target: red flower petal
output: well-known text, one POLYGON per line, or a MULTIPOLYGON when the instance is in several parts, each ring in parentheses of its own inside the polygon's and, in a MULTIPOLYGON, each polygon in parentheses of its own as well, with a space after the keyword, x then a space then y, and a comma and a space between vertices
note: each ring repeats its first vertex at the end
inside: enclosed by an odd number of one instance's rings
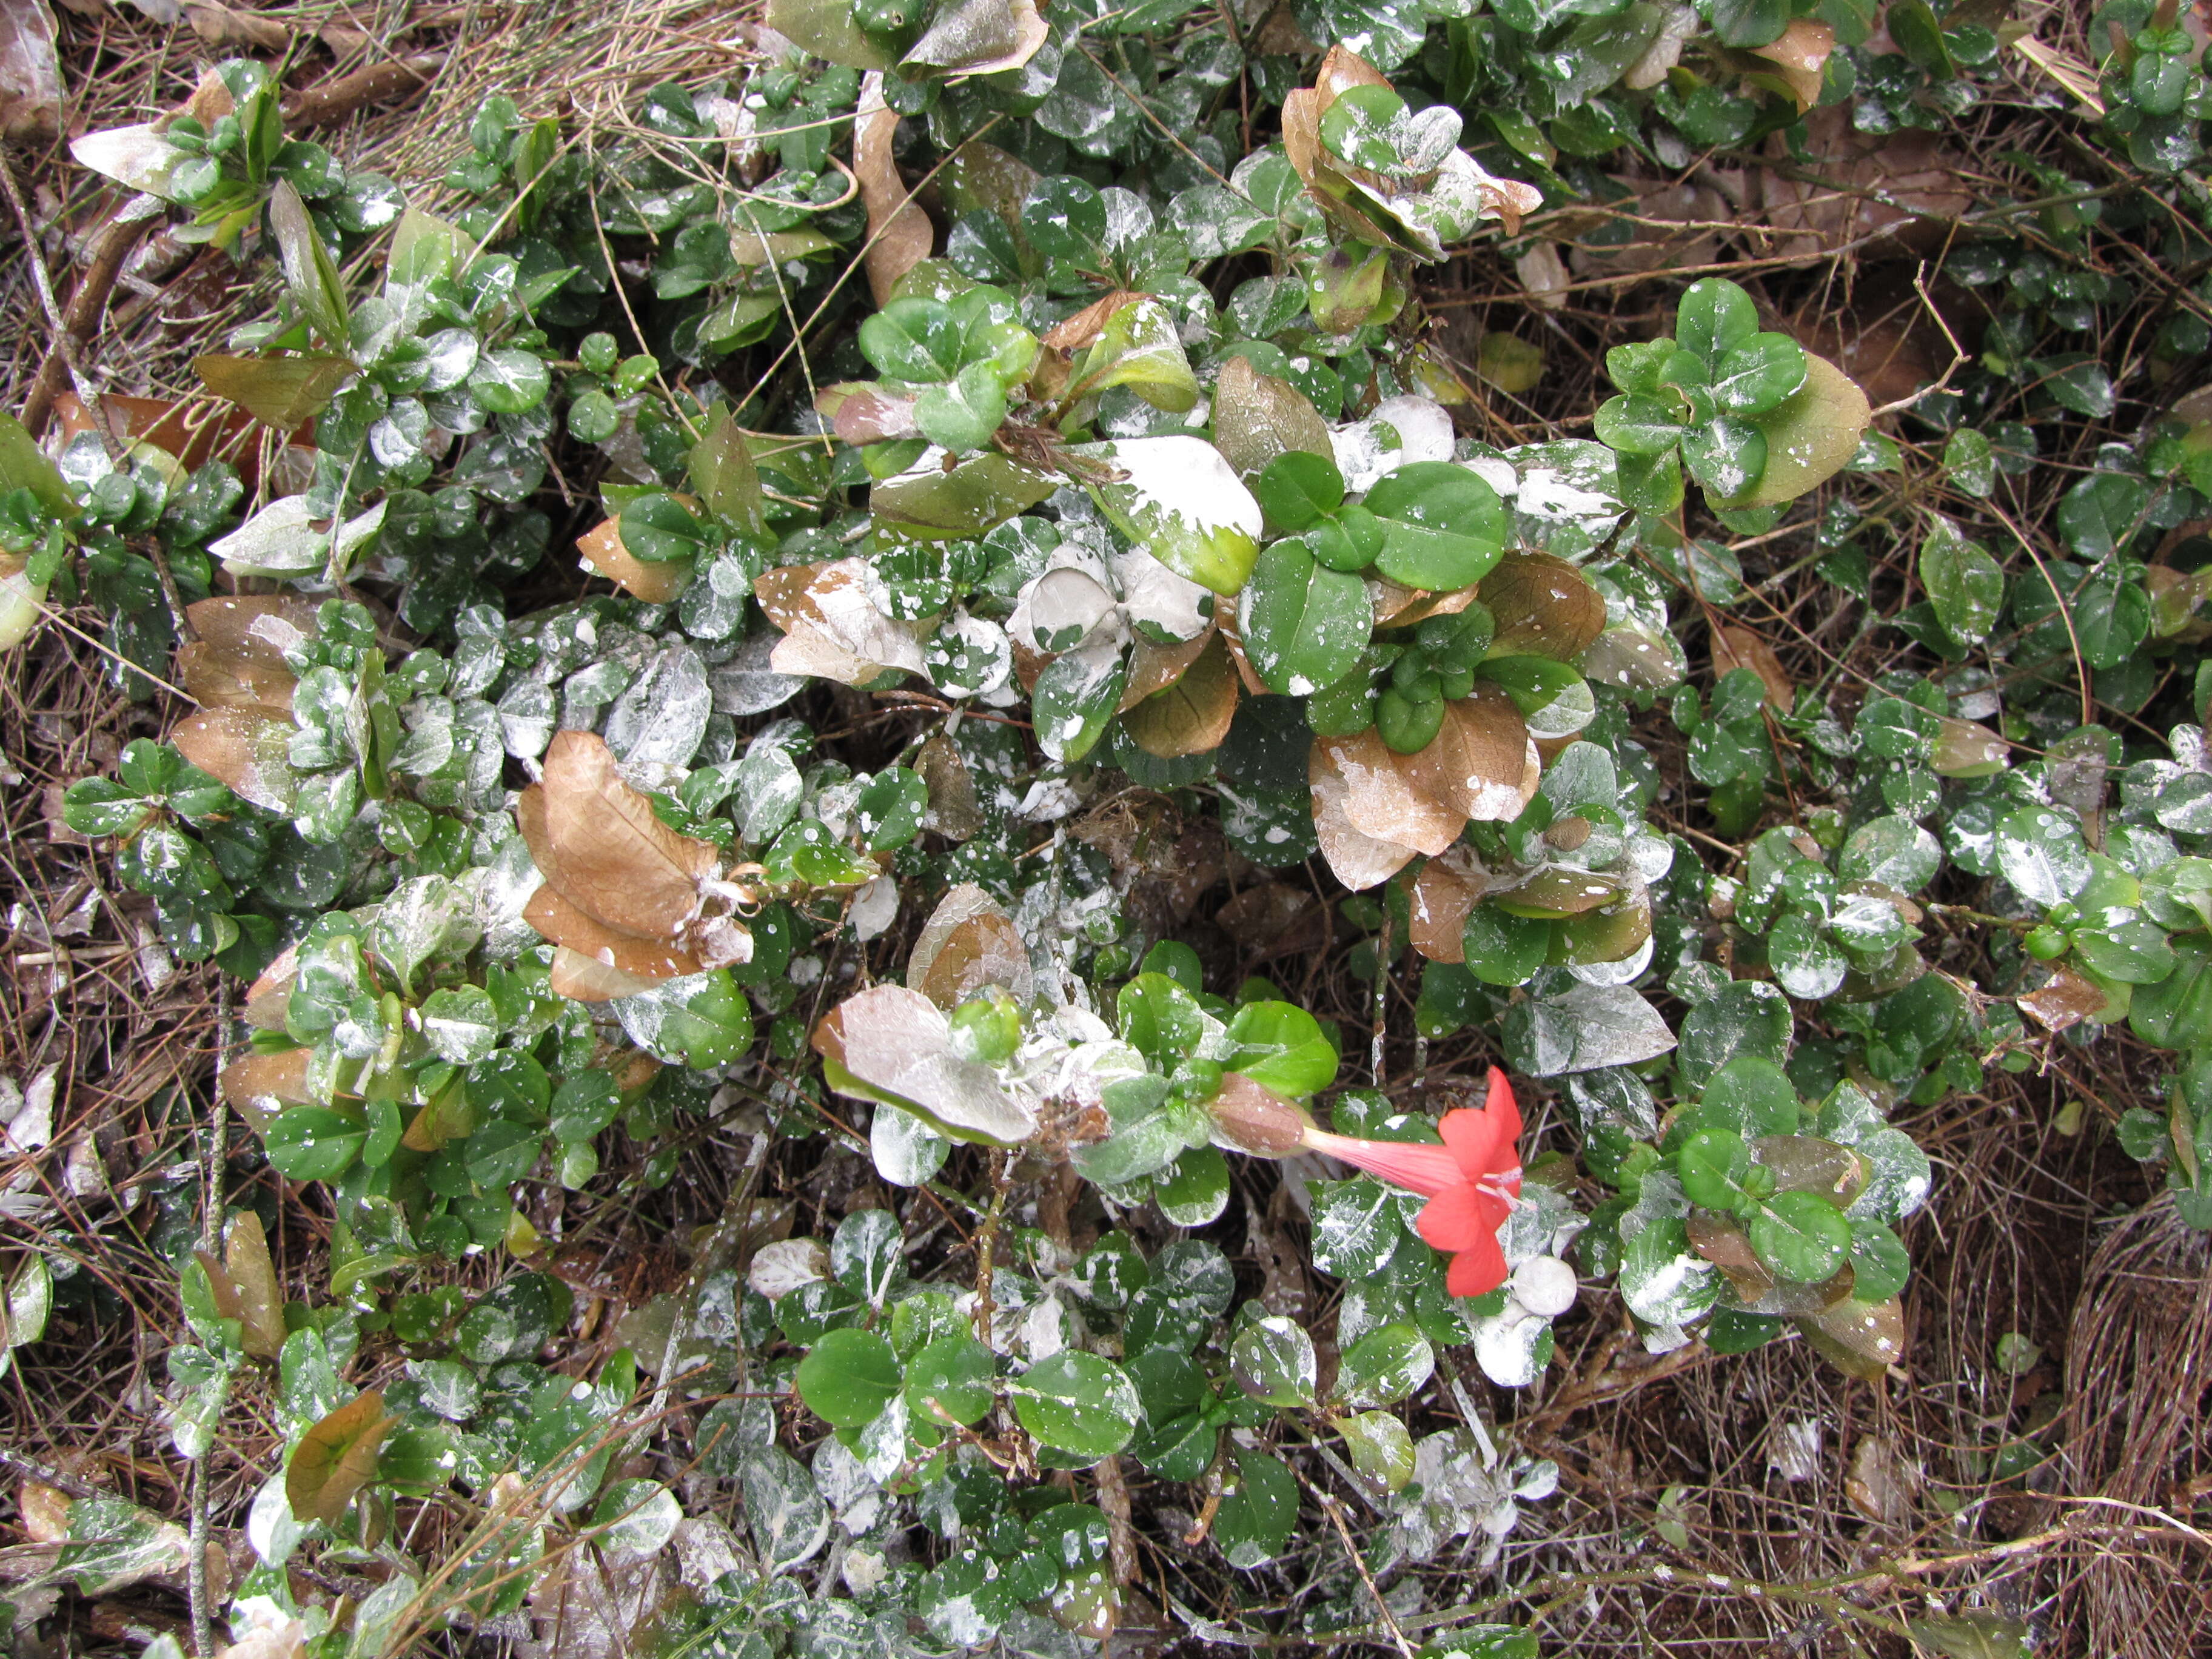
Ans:
POLYGON ((1449 1294, 1458 1297, 1481 1297, 1496 1289, 1506 1280, 1507 1270, 1501 1248, 1494 1234, 1485 1234, 1475 1245, 1454 1255, 1447 1273, 1446 1286, 1449 1294))
POLYGON ((1488 1218, 1485 1211, 1499 1207, 1494 1199, 1487 1200, 1472 1184, 1461 1183, 1431 1200, 1417 1218, 1416 1228, 1424 1241, 1439 1251, 1454 1252, 1476 1249, 1486 1237, 1493 1243, 1497 1222, 1488 1218))
POLYGON ((1451 1151, 1464 1179, 1474 1182, 1511 1166, 1518 1160, 1511 1139, 1500 1134, 1504 1126, 1502 1118, 1486 1110, 1461 1109, 1447 1112, 1438 1124, 1440 1135, 1451 1151))
POLYGON ((1304 1136, 1306 1147, 1326 1153, 1407 1190, 1433 1199, 1468 1180, 1457 1159, 1447 1147, 1435 1145, 1370 1141, 1313 1129, 1304 1136))

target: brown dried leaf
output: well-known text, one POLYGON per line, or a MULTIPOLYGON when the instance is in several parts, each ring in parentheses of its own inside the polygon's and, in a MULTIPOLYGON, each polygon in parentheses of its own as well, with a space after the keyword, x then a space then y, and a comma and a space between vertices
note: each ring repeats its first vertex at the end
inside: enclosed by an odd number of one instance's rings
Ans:
POLYGON ((549 988, 556 994, 578 1002, 599 1002, 641 994, 652 989, 659 981, 629 972, 566 946, 557 946, 549 975, 549 988))
POLYGON ((1788 711, 1793 701, 1793 687, 1789 676, 1771 647, 1755 631, 1743 625, 1731 624, 1717 627, 1712 636, 1713 668, 1717 678, 1745 667, 1753 670, 1765 686, 1766 701, 1778 710, 1788 711))
POLYGON ((1324 854, 1348 885, 1364 888, 1387 878, 1419 853, 1435 857, 1453 843, 1467 820, 1467 816, 1417 784, 1407 759, 1389 750, 1372 727, 1352 738, 1317 738, 1309 756, 1309 782, 1324 854), (1346 828, 1372 847, 1363 847, 1337 832, 1346 828), (1339 850, 1331 852, 1332 836, 1339 850))
POLYGON ((629 554, 621 538, 619 519, 611 517, 578 539, 576 545, 585 562, 599 573, 648 604, 666 604, 676 599, 690 580, 694 562, 689 559, 652 562, 638 560, 629 554))
POLYGON ((2106 993, 2070 969, 2060 968, 2042 988, 2015 998, 2020 1009, 2056 1034, 2100 1014, 2107 1004, 2106 993))
POLYGON ((1354 823, 1350 813, 1351 786, 1318 739, 1310 752, 1309 772, 1310 793, 1319 848, 1332 872, 1348 888, 1355 891, 1374 887, 1389 879, 1418 854, 1413 848, 1370 836, 1354 823))
POLYGON ((1225 738, 1239 702, 1237 674, 1224 641, 1217 631, 1200 637, 1189 665, 1167 686, 1127 709, 1121 719, 1132 739, 1147 753, 1165 759, 1212 752, 1225 738))
POLYGON ((222 781, 243 799, 272 811, 289 813, 295 783, 288 757, 294 723, 257 708, 207 708, 179 722, 169 739, 192 764, 222 781))
POLYGON ((27 1479, 19 1483, 17 1501, 19 1517, 27 1540, 34 1544, 57 1545, 68 1541, 68 1512, 73 1499, 57 1489, 27 1479))
POLYGON ((670 940, 701 908, 701 884, 718 871, 720 853, 711 843, 681 835, 658 819, 648 798, 623 781, 613 754, 597 734, 571 730, 556 734, 545 754, 541 782, 525 790, 518 800, 518 822, 540 872, 570 904, 617 932, 658 940, 670 940))
POLYGON ((702 964, 695 956, 665 939, 644 939, 608 927, 568 901, 549 881, 533 892, 524 910, 524 918, 546 939, 606 966, 648 981, 700 972, 702 964))
POLYGON ((1029 995, 1034 984, 1027 950, 1012 918, 983 889, 972 884, 960 884, 947 891, 918 937, 907 969, 906 984, 945 1010, 955 1008, 979 988, 997 984, 1020 999, 1029 995))
POLYGON ((1913 1498, 1920 1484, 1919 1472, 1904 1459, 1896 1443, 1887 1437, 1870 1435, 1859 1441, 1843 1484, 1844 1494, 1853 1508, 1870 1521, 1887 1525, 1902 1525, 1911 1518, 1913 1498))
POLYGON ((1465 961, 1464 933, 1467 917, 1487 889, 1488 880, 1466 847, 1455 846, 1443 855, 1427 861, 1415 880, 1409 896, 1410 942, 1427 960, 1458 964, 1465 961))
POLYGON ((757 578, 754 591, 764 611, 787 634, 770 653, 770 668, 777 672, 830 678, 847 684, 865 684, 890 668, 921 673, 926 665, 914 629, 883 615, 867 599, 871 570, 865 560, 854 558, 776 568, 757 578))
POLYGON ((385 1412, 380 1389, 369 1389, 330 1413, 309 1429, 286 1466, 286 1496, 295 1519, 334 1525, 343 1516, 356 1493, 375 1474, 378 1449, 398 1421, 385 1412))
POLYGON ((1152 296, 1140 291, 1115 289, 1057 324, 1039 337, 1041 345, 1067 356, 1088 347, 1098 338, 1109 320, 1124 307, 1152 296))
POLYGON ((893 159, 892 143, 900 117, 884 103, 883 72, 872 70, 864 76, 854 120, 853 147, 854 171, 866 213, 868 243, 864 258, 866 272, 877 306, 887 304, 899 279, 930 254, 934 234, 927 213, 911 198, 893 159))
POLYGON ((1509 554, 1478 586, 1477 595, 1492 614, 1497 628, 1491 651, 1495 654, 1531 654, 1574 663, 1604 629, 1608 615, 1603 597, 1575 566, 1547 554, 1509 554))
POLYGON ((1231 356, 1222 367, 1214 392, 1213 425, 1215 446, 1241 477, 1249 479, 1279 454, 1293 449, 1329 457, 1333 453, 1328 428, 1311 402, 1288 382, 1258 371, 1243 356, 1231 356))
POLYGON ((922 827, 960 843, 973 838, 985 825, 972 775, 952 740, 940 731, 926 740, 917 756, 915 766, 927 787, 929 803, 922 827))
POLYGON ((1968 170, 1962 156, 1932 132, 1910 128, 1875 137, 1852 131, 1848 102, 1812 111, 1805 118, 1807 149, 1822 158, 1817 179, 1791 164, 1787 142, 1777 135, 1769 139, 1767 153, 1775 167, 1753 170, 1748 210, 1782 234, 1777 252, 1790 258, 1826 258, 1856 243, 1860 259, 1898 252, 1896 244, 1915 252, 1932 252, 1953 234, 1955 221, 1975 205, 1975 198, 1960 185, 1968 170))
POLYGON ((11 137, 53 137, 59 130, 58 112, 63 93, 54 18, 45 0, 0 0, 0 131, 11 137))
POLYGON ((307 1073, 312 1050, 295 1048, 270 1053, 245 1051, 231 1060, 220 1073, 218 1085, 224 1099, 258 1133, 287 1105, 313 1103, 317 1099, 307 1085, 307 1073))
MULTIPOLYGON (((1470 697, 1446 702, 1444 718, 1436 738, 1419 753, 1396 759, 1413 784, 1458 817, 1444 843, 1455 837, 1466 821, 1498 822, 1516 818, 1533 795, 1540 767, 1535 761, 1524 717, 1502 687, 1480 681, 1470 697)), ((1433 855, 1443 848, 1422 848, 1433 855)), ((1376 745, 1389 753, 1376 736, 1376 745)))
POLYGON ((198 638, 179 646, 175 659, 184 688, 206 707, 258 710, 289 722, 295 678, 284 655, 285 648, 314 635, 317 606, 294 595, 258 597, 215 597, 186 606, 186 616, 198 638))
POLYGON ((1828 24, 1808 17, 1793 20, 1778 40, 1753 50, 1753 56, 1775 63, 1796 99, 1802 114, 1818 104, 1822 89, 1824 66, 1835 45, 1834 29, 1828 24))

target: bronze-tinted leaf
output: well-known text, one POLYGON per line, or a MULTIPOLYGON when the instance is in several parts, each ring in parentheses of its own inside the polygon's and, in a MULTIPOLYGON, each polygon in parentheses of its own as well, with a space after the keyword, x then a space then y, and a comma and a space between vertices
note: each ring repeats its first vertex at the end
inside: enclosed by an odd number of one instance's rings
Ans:
POLYGON ((307 1072, 313 1051, 303 1048, 266 1053, 244 1049, 222 1070, 217 1082, 224 1099, 258 1133, 287 1105, 313 1103, 317 1098, 307 1085, 307 1072))
POLYGON ((1819 104, 1823 85, 1825 64, 1835 47, 1835 31, 1830 24, 1810 18, 1794 19, 1778 40, 1752 50, 1752 56, 1766 59, 1778 66, 1782 79, 1790 86, 1802 113, 1819 104))
POLYGON ((1801 1319, 1801 1327, 1812 1347, 1849 1376, 1870 1382, 1881 1380, 1889 1366, 1901 1362, 1905 1350, 1905 1328, 1900 1298, 1893 1297, 1885 1302, 1871 1305, 1847 1298, 1801 1319))
POLYGON ((208 708, 184 720, 170 732, 170 740, 193 765, 222 781, 244 799, 273 811, 289 814, 295 782, 288 756, 294 722, 256 708, 208 708))
POLYGON ((1553 918, 1582 915, 1619 902, 1627 892, 1625 882, 1616 875, 1559 866, 1546 866, 1536 870, 1515 886, 1492 894, 1502 908, 1516 916, 1553 918))
POLYGON ((830 421, 840 441, 856 447, 919 438, 921 434, 914 416, 915 398, 890 395, 875 382, 842 382, 818 388, 816 396, 816 410, 830 421))
POLYGON ((630 555, 623 542, 618 518, 611 517, 577 540, 576 546, 586 564, 647 604, 665 604, 674 600, 689 583, 693 571, 693 561, 685 559, 661 562, 643 562, 630 555))
POLYGON ((1455 846, 1443 855, 1427 861, 1415 880, 1409 896, 1410 936, 1412 945, 1425 959, 1449 963, 1463 963, 1466 918, 1487 890, 1487 876, 1474 865, 1471 853, 1462 846, 1455 846))
POLYGON ((715 873, 720 859, 714 844, 679 834, 655 816, 649 799, 622 780, 613 753, 595 733, 568 730, 556 734, 545 754, 541 782, 525 790, 518 802, 518 823, 540 872, 573 906, 617 931, 653 939, 669 939, 700 910, 700 883, 715 873))
POLYGON ((260 1030, 283 1030, 288 1015, 289 996, 297 975, 297 944, 287 946, 263 971, 247 989, 240 1015, 248 1024, 260 1030))
POLYGON ((1479 585, 1478 596, 1492 614, 1496 630, 1492 648, 1493 654, 1533 654, 1569 663, 1576 661, 1607 626, 1607 608, 1602 597, 1575 566, 1549 555, 1516 552, 1506 556, 1479 585))
POLYGON ((1177 682, 1217 637, 1217 631, 1211 628, 1194 638, 1164 646, 1156 645, 1139 635, 1134 639, 1127 684, 1118 708, 1124 713, 1177 682))
POLYGON ((379 1448, 398 1421, 385 1412, 380 1390, 368 1389, 330 1413, 309 1429, 286 1466, 286 1496, 295 1519, 336 1525, 356 1494, 375 1474, 379 1448))
POLYGON ((865 75, 854 119, 853 147, 854 171, 866 213, 868 242, 864 258, 866 273, 877 306, 889 303, 898 279, 930 254, 934 233, 927 214, 913 198, 898 172, 891 148, 900 116, 885 104, 880 70, 865 75))
POLYGON ((195 359, 194 368, 200 380, 215 394, 239 405, 261 422, 289 434, 320 416, 342 383, 356 372, 354 364, 343 356, 318 354, 258 358, 210 354, 195 359))
POLYGON ((763 529, 764 495, 749 441, 726 405, 717 406, 704 434, 692 449, 686 464, 690 480, 703 506, 714 518, 757 534, 763 529))
POLYGON ((549 988, 556 995, 580 1002, 599 1002, 638 994, 652 989, 659 981, 630 973, 565 946, 558 946, 549 975, 549 988))
POLYGON ((1704 1211, 1693 1211, 1685 1223, 1689 1244, 1701 1257, 1723 1269, 1740 1301, 1755 1304, 1776 1287, 1775 1277, 1759 1259, 1744 1227, 1731 1218, 1704 1211))
POLYGON ((1437 736, 1425 749, 1401 762, 1415 785, 1459 817, 1452 836, 1466 821, 1501 822, 1516 818, 1533 795, 1538 772, 1523 716, 1500 687, 1483 681, 1469 697, 1449 702, 1437 736))
POLYGON ((1127 709, 1121 719, 1132 739, 1146 752, 1165 759, 1210 753, 1227 737, 1239 700, 1237 675, 1226 646, 1218 632, 1201 638, 1194 659, 1172 683, 1127 709))
POLYGON ((1140 291, 1116 289, 1060 321, 1040 337, 1040 344, 1066 356, 1085 349, 1097 339, 1109 319, 1122 307, 1150 296, 1140 291))
POLYGON ((904 67, 945 71, 948 80, 998 73, 1022 67, 1050 36, 1035 0, 957 0, 944 9, 901 62, 904 67))
POLYGON ((549 881, 534 892, 524 909, 524 919, 549 941, 640 978, 653 981, 700 972, 702 965, 694 955, 665 939, 645 939, 611 928, 568 902, 549 881))
POLYGON ((410 1121, 400 1144, 413 1151, 431 1152, 471 1133, 477 1126, 477 1114, 468 1099, 465 1077, 456 1075, 437 1090, 410 1121))
POLYGON ((1032 972, 1027 950, 1012 918, 983 889, 972 884, 960 884, 948 891, 919 934, 908 965, 906 983, 943 1009, 953 1009, 977 989, 995 984, 1020 998, 1027 998, 1032 988, 1032 972))
POLYGON ((1561 957, 1567 964, 1585 965, 1625 961, 1641 949, 1652 935, 1652 918, 1649 895, 1638 883, 1633 891, 1618 902, 1571 918, 1559 932, 1561 957))
POLYGON ((1753 629, 1739 625, 1723 625, 1715 629, 1712 639, 1713 667, 1717 677, 1745 667, 1756 672, 1765 687, 1766 700, 1777 709, 1785 711, 1791 706, 1793 690, 1790 678, 1772 647, 1753 629))
POLYGON ((1222 365, 1214 392, 1212 425, 1216 447, 1241 477, 1249 480, 1279 454, 1292 450, 1333 456, 1328 428, 1312 404, 1289 382, 1258 371, 1243 356, 1231 356, 1222 365))
POLYGON ((1844 1206, 1855 1200, 1867 1185, 1869 1171, 1866 1160, 1852 1149, 1816 1136, 1770 1135, 1759 1138, 1753 1148, 1758 1161, 1773 1171, 1780 1191, 1809 1192, 1844 1206))
POLYGON ((283 1301, 261 1219, 253 1211, 245 1210, 232 1218, 227 1226, 223 1266, 239 1301, 236 1316, 241 1320, 246 1352, 261 1358, 276 1358, 287 1335, 283 1316, 283 1301))

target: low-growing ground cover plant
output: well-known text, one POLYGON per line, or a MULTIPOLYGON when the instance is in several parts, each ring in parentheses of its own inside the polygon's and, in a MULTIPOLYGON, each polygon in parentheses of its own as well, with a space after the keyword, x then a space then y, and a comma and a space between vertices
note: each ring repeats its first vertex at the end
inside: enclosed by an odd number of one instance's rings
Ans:
MULTIPOLYGON (((203 1471, 242 1419, 266 1427, 223 1585, 194 1568, 183 1644, 341 1659, 510 1638, 526 1611, 667 1654, 1079 1653, 1154 1627, 1184 1640, 1534 1655, 1584 1586, 1565 1563, 1440 1596, 1559 1492, 1557 1427, 1510 1402, 1795 1342, 1875 1395, 1911 1376, 1914 1293, 1944 1175, 1915 1133, 1926 1109, 2122 1040, 2156 1051, 2162 1091, 2094 1104, 2182 1225, 2212 1225, 2212 769, 2204 744, 2211 422, 2180 395, 2212 344, 2194 287, 2148 310, 2084 251, 2154 234, 2186 271, 2206 258, 2202 46, 2172 7, 2106 6, 2072 175, 2021 152, 2014 198, 1949 205, 1888 141, 1997 120, 2023 24, 1984 6, 1402 1, 1278 8, 772 0, 718 78, 644 88, 619 132, 585 134, 530 88, 484 97, 443 176, 392 180, 284 133, 277 79, 245 58, 216 64, 182 113, 75 139, 73 155, 268 281, 270 304, 192 365, 223 438, 210 448, 83 418, 47 435, 0 416, 0 645, 91 617, 114 694, 174 709, 57 807, 149 907, 149 940, 223 985, 208 1192, 147 1239, 182 1309, 161 1404, 173 1452, 203 1471), (1951 353, 1899 390, 1791 284, 1809 265, 1886 243, 1911 248, 1911 318, 1951 353), (617 1288, 589 1261, 608 1218, 672 1201, 708 1164, 730 1183, 653 1285, 617 1288), (1714 162, 1814 247, 1735 271, 1680 254, 1714 162), (1452 283, 1511 269, 1527 328, 1457 329, 1452 283), (1571 413, 1527 419, 1538 376, 1596 335, 1571 413), (1665 301, 1596 331, 1570 309, 1657 270, 1665 301), (296 1201, 320 1230, 315 1271, 271 1252, 296 1201), (1250 1617, 1196 1611, 1198 1558, 1250 1617), (1828 145, 1863 170, 1849 191, 1811 190, 1828 145), (2109 353, 2099 330, 2123 313, 2156 325, 2109 353)), ((1811 1613, 1840 1642, 2018 1654, 2032 1625, 2010 1601, 1893 1614, 1820 1583, 1711 1582, 1811 1613)), ((99 1589, 198 1559, 153 1506, 78 1494, 39 1583, 99 1589)), ((10 1267, 8 1347, 96 1292, 66 1248, 10 1267)), ((2032 1491, 2049 1419, 1961 1452, 1974 1480, 2032 1491)))

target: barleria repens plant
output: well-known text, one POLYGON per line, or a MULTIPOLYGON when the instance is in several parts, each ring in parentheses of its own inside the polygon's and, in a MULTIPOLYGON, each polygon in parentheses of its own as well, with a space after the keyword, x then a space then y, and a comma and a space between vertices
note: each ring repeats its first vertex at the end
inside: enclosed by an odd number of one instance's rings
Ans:
MULTIPOLYGON (((2154 223, 2176 271, 2204 261, 2200 45, 2171 4, 2103 8, 2096 141, 2128 188, 2017 155, 2022 200, 1973 221, 1884 146, 1947 133, 1994 89, 2015 27, 1970 4, 1304 3, 1276 10, 983 0, 772 0, 728 78, 644 89, 621 128, 588 131, 519 88, 485 99, 435 189, 399 186, 283 133, 276 77, 228 62, 177 118, 76 141, 81 162, 190 212, 189 237, 272 265, 274 308, 196 361, 222 447, 165 404, 48 446, 0 417, 0 647, 80 601, 102 621, 117 690, 191 700, 63 797, 175 956, 228 974, 219 1097, 248 1127, 226 1215, 162 1232, 189 1334, 167 1355, 173 1449, 206 1461, 245 1413, 276 1435, 237 1516, 253 1559, 231 1592, 233 1636, 349 1659, 629 1595, 661 1651, 830 1658, 979 1648, 1064 1659, 1144 1619, 1223 1640, 1378 1639, 1442 1654, 1533 1655, 1531 1632, 1466 1620, 1417 1570, 1493 1565, 1561 1474, 1513 1401, 1595 1352, 1565 1411, 1640 1386, 1611 1364, 1798 1342, 1875 1389, 1911 1365, 1914 1218, 1942 1199, 1916 1114, 2123 1029, 2172 1056, 2164 1099, 2112 1114, 2191 1225, 2212 1228, 2212 404, 2165 396, 2131 439, 2072 448, 2046 524, 2023 524, 2039 455, 2212 347, 2195 295, 2117 366, 2093 348, 2127 285, 2081 251, 2154 223), (1780 266, 1901 245, 1942 265, 1909 290, 1957 356, 1893 397, 1780 266), (1231 1630, 1197 1608, 1200 1556, 1237 1601, 1305 1581, 1303 1626, 1231 1630), (1777 240, 1741 284, 1694 241, 1757 210, 1777 240), (274 1248, 302 1190, 330 1242, 326 1273, 274 1248), (1536 326, 1455 322, 1510 268, 1536 326), (1788 583, 1839 594, 1849 623, 1800 625, 1788 583), (1668 288, 1649 313, 1583 310, 1642 280, 1668 288), (1848 142, 1852 183, 1823 194, 1805 169, 1848 142), (1587 372, 1540 409, 1522 398, 1574 353, 1587 372), (644 1216, 670 1237, 617 1272, 644 1216)), ((57 1572, 88 1587, 173 1545, 150 1510, 80 1499, 57 1572)), ((39 1254, 8 1265, 4 1358, 42 1330, 57 1281, 39 1254)))

